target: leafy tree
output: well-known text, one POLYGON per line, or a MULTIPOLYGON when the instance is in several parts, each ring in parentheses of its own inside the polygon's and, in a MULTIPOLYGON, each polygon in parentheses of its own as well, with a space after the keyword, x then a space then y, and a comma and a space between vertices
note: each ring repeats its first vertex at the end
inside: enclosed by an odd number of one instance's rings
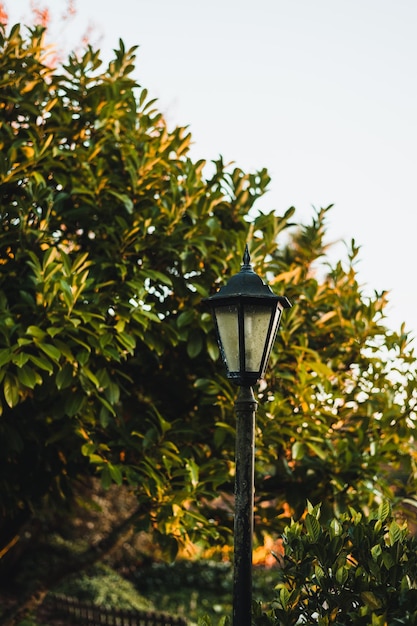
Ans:
POLYGON ((403 491, 414 489, 415 376, 412 351, 405 331, 389 332, 383 322, 386 294, 364 297, 354 268, 358 250, 353 242, 347 261, 326 267, 325 225, 327 208, 316 212, 311 224, 297 227, 291 222, 294 208, 280 216, 253 211, 257 199, 265 193, 269 180, 266 169, 252 174, 225 165, 220 157, 207 171, 204 161, 193 162, 188 154, 191 137, 186 128, 169 129, 154 102, 133 78, 135 49, 126 51, 121 41, 108 67, 103 69, 99 52, 88 47, 81 57, 72 54, 61 68, 50 67, 41 28, 23 31, 18 25, 0 36, 0 106, 2 110, 0 168, 0 384, 0 573, 21 572, 26 537, 60 528, 82 484, 97 475, 105 488, 114 483, 134 494, 136 504, 99 543, 41 580, 44 591, 66 573, 103 556, 129 528, 152 530, 174 557, 180 543, 221 541, 224 527, 230 527, 230 513, 216 506, 215 496, 232 493, 234 464, 234 388, 223 378, 209 315, 201 310, 199 302, 238 269, 248 239, 255 268, 295 304, 283 321, 267 380, 260 387, 257 438, 257 532, 280 528, 280 517, 303 513, 307 501, 324 501, 323 513, 343 510, 350 502, 360 507, 389 490, 397 470, 403 491))
MULTIPOLYGON (((178 541, 206 534, 218 536, 216 524, 207 524, 198 510, 183 506, 201 495, 212 497, 214 487, 229 478, 229 467, 217 459, 211 448, 215 409, 210 406, 199 412, 201 393, 193 384, 199 373, 213 371, 217 351, 208 314, 202 316, 197 304, 219 277, 225 274, 237 245, 243 249, 247 228, 244 217, 269 180, 265 171, 248 175, 238 170, 228 174, 220 160, 210 180, 202 178, 203 162, 193 163, 187 156, 190 137, 185 128, 168 131, 160 113, 132 78, 134 50, 126 52, 121 44, 107 70, 101 71, 99 53, 88 48, 81 60, 73 55, 58 73, 46 64, 42 30, 33 29, 25 39, 19 27, 14 27, 8 36, 2 35, 1 107, 4 122, 1 129, 2 153, 0 167, 2 196, 1 229, 1 453, 1 529, 4 572, 9 571, 28 525, 43 528, 73 500, 74 487, 88 476, 99 474, 103 484, 128 485, 137 495, 137 508, 128 520, 121 520, 120 534, 127 522, 155 530, 174 552, 178 541)), ((97 548, 89 556, 97 559, 97 548)))
POLYGON ((286 284, 284 289, 297 304, 288 314, 280 336, 281 346, 274 356, 268 386, 263 396, 265 403, 261 413, 259 438, 265 443, 260 446, 259 455, 270 470, 269 476, 265 475, 264 485, 266 498, 273 492, 284 495, 284 499, 299 515, 308 497, 315 503, 322 501, 331 508, 330 513, 344 511, 349 503, 361 506, 394 491, 399 494, 415 488, 415 380, 414 355, 403 327, 398 335, 384 327, 384 310, 387 303, 387 293, 381 293, 369 298, 364 297, 355 269, 358 249, 353 240, 346 264, 338 262, 322 277, 316 262, 325 251, 323 215, 321 211, 311 226, 299 230, 284 253, 276 253, 268 264, 268 269, 274 276, 273 283, 286 284))

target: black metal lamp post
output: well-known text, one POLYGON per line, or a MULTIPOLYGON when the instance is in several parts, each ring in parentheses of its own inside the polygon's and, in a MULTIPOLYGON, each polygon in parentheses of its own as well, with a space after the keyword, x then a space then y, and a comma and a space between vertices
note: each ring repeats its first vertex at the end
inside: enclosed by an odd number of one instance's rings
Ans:
POLYGON ((236 428, 234 550, 233 615, 233 626, 251 626, 252 596, 252 561, 254 482, 254 441, 256 402, 252 388, 264 375, 278 328, 283 309, 291 306, 289 300, 282 296, 276 296, 257 274, 253 271, 247 245, 246 247, 240 272, 231 278, 216 294, 205 300, 212 310, 220 351, 227 370, 227 377, 240 387, 235 406, 237 421, 236 428))

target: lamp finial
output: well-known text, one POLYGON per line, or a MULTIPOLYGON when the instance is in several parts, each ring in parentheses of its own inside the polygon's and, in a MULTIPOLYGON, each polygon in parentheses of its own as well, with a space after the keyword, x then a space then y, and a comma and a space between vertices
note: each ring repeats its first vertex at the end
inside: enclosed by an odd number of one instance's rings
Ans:
POLYGON ((243 257, 243 267, 246 268, 251 268, 251 262, 248 245, 247 243, 245 246, 245 249, 243 257))

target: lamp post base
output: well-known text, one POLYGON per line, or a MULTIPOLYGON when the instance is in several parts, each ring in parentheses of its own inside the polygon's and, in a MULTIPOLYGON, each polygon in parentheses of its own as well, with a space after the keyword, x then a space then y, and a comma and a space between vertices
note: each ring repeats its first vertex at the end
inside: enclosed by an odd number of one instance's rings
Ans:
POLYGON ((236 431, 236 443, 235 498, 234 539, 234 568, 233 591, 233 626, 251 626, 252 600, 252 563, 253 529, 254 477, 254 449, 255 415, 257 406, 252 387, 240 387, 235 406, 237 420, 236 431))

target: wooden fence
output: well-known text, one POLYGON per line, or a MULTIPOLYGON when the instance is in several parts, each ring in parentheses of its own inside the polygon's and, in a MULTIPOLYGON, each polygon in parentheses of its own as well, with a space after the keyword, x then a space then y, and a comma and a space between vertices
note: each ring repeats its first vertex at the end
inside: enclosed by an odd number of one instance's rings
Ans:
POLYGON ((73 619, 70 623, 82 624, 90 626, 187 626, 186 620, 180 617, 152 611, 144 611, 109 609, 99 607, 91 603, 81 602, 76 599, 64 595, 52 594, 45 600, 42 612, 47 612, 50 617, 54 615, 73 619))

